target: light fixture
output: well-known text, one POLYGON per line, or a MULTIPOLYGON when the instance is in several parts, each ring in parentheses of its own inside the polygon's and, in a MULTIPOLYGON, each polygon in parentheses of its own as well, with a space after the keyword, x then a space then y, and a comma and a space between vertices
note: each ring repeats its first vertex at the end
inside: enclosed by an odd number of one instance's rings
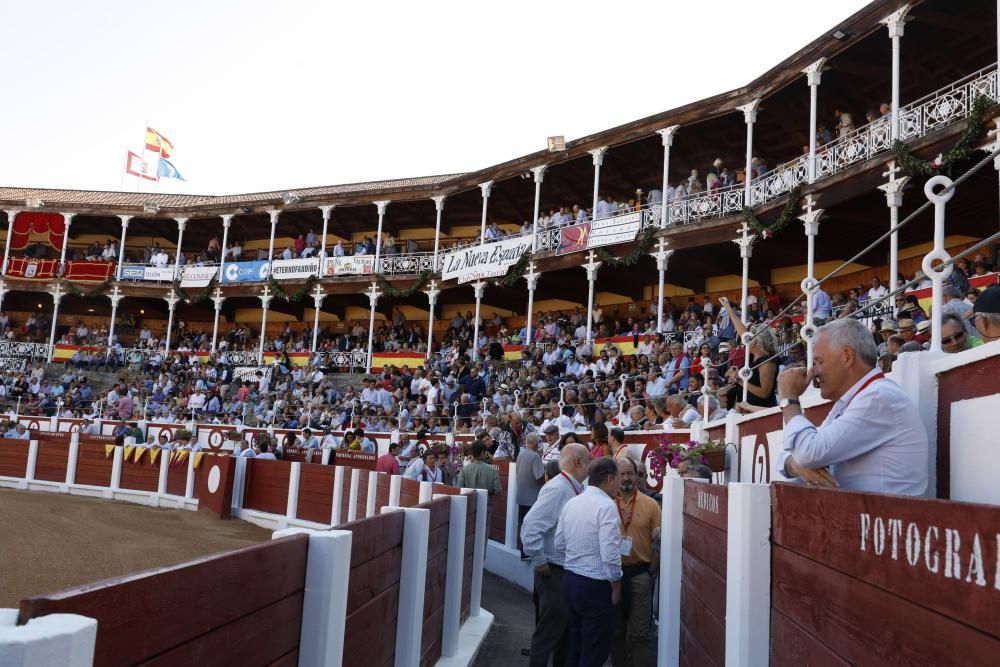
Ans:
POLYGON ((296 204, 300 202, 300 197, 294 193, 290 192, 285 192, 282 196, 282 200, 285 205, 289 205, 296 204))
POLYGON ((565 136, 561 135, 547 137, 547 150, 551 152, 566 151, 566 143, 565 136))
POLYGON ((840 41, 845 41, 853 37, 853 34, 844 30, 838 29, 832 33, 831 36, 840 41))
POLYGON ((42 304, 40 303, 38 304, 37 305, 38 309, 41 309, 42 308, 42 304))
POLYGON ((89 312, 93 313, 94 311, 94 309, 93 308, 89 308, 88 311, 89 312))
POLYGON ((149 200, 144 202, 143 203, 143 209, 144 213, 154 215, 158 213, 160 209, 159 203, 149 200))
POLYGON ((145 310, 144 309, 140 309, 140 314, 144 315, 145 314, 145 310))

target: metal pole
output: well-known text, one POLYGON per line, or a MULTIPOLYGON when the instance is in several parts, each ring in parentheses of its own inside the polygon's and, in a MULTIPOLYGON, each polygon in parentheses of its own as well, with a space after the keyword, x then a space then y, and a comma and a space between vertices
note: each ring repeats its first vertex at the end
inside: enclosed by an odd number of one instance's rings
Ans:
POLYGON ((52 362, 54 343, 55 345, 55 336, 57 327, 58 313, 62 295, 60 284, 57 283, 54 291, 51 293, 53 297, 53 309, 47 357, 48 362, 52 362))
POLYGON ((71 213, 62 213, 64 220, 64 236, 60 254, 60 266, 63 266, 65 263, 70 227, 72 221, 75 214, 71 213))
POLYGON ((217 350, 218 329, 222 305, 225 299, 221 294, 221 290, 216 288, 215 293, 212 298, 214 305, 214 315, 213 330, 211 346, 211 350, 214 354, 217 350))
POLYGON ((892 44, 891 123, 891 138, 895 141, 899 136, 900 69, 900 39, 903 35, 907 13, 910 5, 904 5, 881 21, 887 28, 892 44))
POLYGON ((491 188, 494 182, 492 181, 488 181, 479 185, 482 195, 482 208, 480 244, 485 244, 485 237, 487 217, 487 213, 488 199, 490 195, 491 188))
MULTIPOLYGON (((887 164, 887 171, 881 174, 889 179, 887 183, 878 187, 885 193, 890 213, 890 229, 894 229, 898 223, 899 217, 899 211, 902 201, 903 190, 909 180, 907 176, 899 177, 895 176, 902 171, 893 160, 887 164)), ((888 283, 890 292, 897 288, 898 278, 898 232, 892 232, 890 236, 889 269, 889 278, 888 283)), ((891 305, 894 316, 898 314, 896 310, 895 299, 893 299, 891 305)))
POLYGON ((273 264, 274 248, 276 231, 276 227, 281 211, 279 210, 269 210, 268 213, 270 217, 271 230, 270 232, 268 254, 267 260, 268 262, 268 274, 270 275, 273 264))
POLYGON ((587 271, 588 285, 588 306, 586 336, 586 343, 589 347, 593 345, 593 328, 594 296, 597 271, 601 263, 596 261, 596 254, 591 250, 588 254, 588 262, 582 266, 587 271))
POLYGON ((472 360, 479 361, 478 343, 479 331, 479 324, 481 317, 481 302, 485 286, 485 282, 481 281, 477 281, 471 284, 474 289, 476 301, 474 328, 473 355, 472 360))
POLYGON ((427 351, 426 358, 430 361, 432 353, 433 336, 434 310, 437 298, 440 292, 437 286, 436 281, 432 280, 429 284, 429 289, 424 291, 428 298, 429 304, 429 317, 428 328, 427 351))
POLYGON ((540 215, 540 193, 544 175, 547 165, 541 165, 531 169, 534 177, 535 187, 532 227, 531 252, 533 253, 537 251, 537 240, 538 222, 540 215))
POLYGON ((118 215, 121 221, 122 230, 121 239, 119 250, 118 260, 116 268, 116 280, 121 280, 122 272, 122 267, 125 256, 125 245, 128 225, 133 216, 129 215, 118 215))
POLYGON ((806 321, 800 332, 806 343, 807 363, 807 368, 812 368, 814 355, 813 342, 815 331, 814 305, 815 293, 817 289, 815 275, 815 238, 818 233, 820 219, 823 213, 823 209, 814 209, 815 201, 812 195, 808 195, 805 204, 806 213, 801 216, 807 240, 807 275, 802 284, 802 288, 807 296, 807 308, 806 321))
POLYGON ((179 233, 175 256, 174 271, 174 278, 177 279, 182 275, 180 270, 181 266, 179 261, 181 256, 183 235, 186 226, 187 218, 178 218, 177 220, 179 233))
POLYGON ((262 316, 258 356, 258 363, 263 364, 266 333, 267 316, 270 302, 273 296, 266 284, 259 296, 262 306, 262 316))
MULTIPOLYGON (((323 225, 322 230, 321 247, 319 253, 319 257, 321 261, 326 258, 326 252, 328 228, 329 222, 334 205, 328 205, 320 207, 322 213, 323 225)), ((322 275, 322 265, 319 266, 318 275, 322 275)))
POLYGON ((753 101, 738 108, 744 113, 744 117, 747 128, 746 141, 745 169, 744 184, 744 206, 752 207, 751 191, 753 148, 753 126, 755 122, 760 99, 754 99, 753 101))
POLYGON ((5 210, 8 218, 8 229, 2 265, 0 268, 0 274, 5 275, 7 269, 14 221, 17 215, 20 211, 16 209, 5 210))
MULTIPOLYGON (((660 228, 665 227, 668 221, 668 209, 667 192, 669 185, 670 150, 672 145, 673 136, 679 128, 679 125, 674 125, 656 131, 660 134, 664 151, 662 185, 661 191, 662 195, 660 219, 660 228)), ((663 330, 658 324, 658 331, 663 330)))
POLYGON ((375 310, 380 293, 378 291, 376 283, 372 282, 367 292, 370 302, 370 314, 368 338, 367 351, 367 368, 365 372, 369 372, 372 367, 373 351, 374 322, 375 318, 375 310))
POLYGON ((604 146, 588 151, 592 156, 594 168, 593 198, 592 202, 591 219, 597 219, 597 209, 599 198, 600 171, 603 161, 603 156, 608 147, 604 146))
POLYGON ((533 340, 533 333, 532 329, 533 319, 534 295, 541 274, 536 271, 536 266, 534 262, 529 262, 528 269, 525 275, 528 289, 528 300, 525 339, 522 343, 524 345, 530 345, 533 340))
POLYGON ((440 195, 431 198, 435 202, 436 214, 435 231, 433 257, 433 268, 432 273, 440 270, 439 254, 441 225, 444 205, 445 195, 440 195))
POLYGON ((171 346, 171 337, 174 314, 176 305, 179 299, 172 288, 166 297, 164 297, 168 304, 168 319, 166 335, 166 353, 169 354, 171 346))
POLYGON ((807 82, 810 89, 810 125, 808 171, 808 181, 811 183, 815 181, 816 175, 817 120, 818 90, 821 81, 822 71, 827 58, 821 58, 802 71, 807 75, 807 82))
POLYGON ((120 291, 116 284, 109 295, 112 307, 109 331, 107 341, 107 346, 110 351, 114 338, 114 333, 116 322, 116 317, 117 311, 120 301, 124 296, 120 291))
POLYGON ((224 230, 220 255, 219 284, 225 282, 225 261, 228 248, 228 235, 232 218, 235 217, 231 214, 221 216, 224 230))
POLYGON ((311 351, 314 355, 317 351, 318 339, 318 334, 320 318, 320 311, 326 295, 322 290, 320 286, 316 285, 313 295, 315 309, 314 318, 314 323, 311 346, 311 351))
MULTIPOLYGON (((381 253, 383 227, 385 212, 387 207, 390 202, 387 200, 373 202, 377 207, 378 214, 377 233, 376 244, 375 242, 376 249, 374 263, 374 273, 380 273, 381 271, 379 264, 381 253)), ((371 310, 374 314, 374 303, 371 310)))

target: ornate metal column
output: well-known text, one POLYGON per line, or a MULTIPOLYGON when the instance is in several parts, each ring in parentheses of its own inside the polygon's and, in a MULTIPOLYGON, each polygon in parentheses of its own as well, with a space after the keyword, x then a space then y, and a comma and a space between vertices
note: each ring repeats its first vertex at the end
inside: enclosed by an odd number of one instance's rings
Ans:
POLYGON ((378 290, 376 283, 372 282, 366 293, 370 302, 370 313, 368 337, 367 352, 367 366, 365 372, 369 372, 372 367, 373 353, 373 346, 375 310, 378 300, 381 294, 378 290))
MULTIPOLYGON (((756 236, 749 233, 749 228, 746 222, 743 222, 739 230, 741 236, 733 240, 739 247, 742 260, 741 307, 741 322, 745 325, 747 321, 747 305, 749 274, 749 260, 752 255, 752 246, 756 236)), ((744 364, 739 376, 744 379, 743 387, 742 400, 746 402, 748 393, 747 384, 751 376, 749 346, 753 336, 747 331, 742 337, 744 348, 744 364)))
POLYGON ((474 331, 473 350, 473 361, 479 361, 479 356, 478 340, 479 336, 479 325, 481 317, 481 302, 486 283, 480 280, 471 284, 474 289, 476 302, 475 311, 474 331))
POLYGON ((442 292, 437 286, 437 281, 431 280, 428 286, 428 289, 423 291, 428 296, 429 308, 428 338, 427 343, 427 353, 426 358, 430 361, 432 354, 433 330, 434 318, 434 311, 438 295, 442 292))
POLYGON ((904 33, 905 22, 910 6, 904 5, 888 16, 880 21, 887 29, 892 42, 892 79, 891 102, 891 140, 897 140, 899 133, 900 72, 900 39, 904 33))
POLYGON ((326 294, 318 283, 314 288, 312 295, 314 302, 314 323, 311 346, 311 351, 314 355, 317 349, 318 339, 318 334, 320 319, 320 310, 325 299, 326 294))
POLYGON ((281 211, 279 210, 268 210, 271 227, 269 241, 268 255, 267 259, 268 263, 268 273, 270 276, 271 269, 273 268, 274 244, 275 244, 276 228, 281 211))
POLYGON ((818 233, 820 219, 824 213, 823 209, 814 209, 815 201, 812 194, 807 196, 803 207, 806 211, 803 215, 799 216, 804 225, 804 229, 807 239, 807 275, 800 285, 807 296, 807 309, 806 322, 801 328, 800 333, 806 343, 807 361, 807 368, 813 368, 813 341, 816 331, 814 320, 814 300, 818 285, 815 276, 815 238, 818 233))
POLYGON ((533 253, 537 251, 537 238, 538 222, 540 215, 540 193, 545 171, 548 165, 541 165, 531 168, 534 177, 535 189, 532 228, 531 251, 533 253))
POLYGON ((60 266, 64 266, 66 257, 70 226, 75 215, 74 213, 65 213, 61 213, 64 219, 64 236, 60 254, 60 266))
POLYGON ((665 274, 670 256, 675 252, 667 249, 669 242, 663 238, 657 239, 657 251, 649 254, 657 262, 658 276, 657 313, 657 332, 662 334, 664 323, 663 313, 665 300, 665 274))
POLYGON ((174 276, 175 280, 181 278, 181 266, 179 262, 182 250, 182 244, 184 232, 188 218, 177 218, 176 220, 178 225, 179 235, 176 249, 174 267, 174 276))
POLYGON ((322 213, 323 225, 322 230, 321 247, 319 253, 320 263, 317 275, 322 275, 322 262, 326 257, 327 253, 326 252, 328 228, 332 212, 336 205, 327 205, 319 207, 322 213))
POLYGON ((435 204, 436 214, 435 231, 433 257, 433 266, 432 273, 440 271, 439 251, 440 243, 440 232, 445 198, 445 194, 431 197, 435 204))
POLYGON ((377 208, 378 214, 377 235, 375 244, 376 248, 374 264, 374 271, 377 273, 381 272, 379 265, 382 243, 382 235, 384 219, 386 209, 390 202, 387 199, 373 202, 377 208))
POLYGON ((211 347, 211 352, 215 353, 217 349, 218 330, 222 306, 225 300, 225 299, 220 288, 216 287, 211 298, 214 305, 214 312, 213 329, 211 347))
POLYGON ((810 130, 808 172, 808 181, 811 183, 815 181, 816 175, 817 118, 818 88, 820 84, 823 68, 826 61, 825 57, 816 61, 802 71, 807 77, 807 82, 810 89, 810 130))
POLYGON ((171 347, 171 340, 173 320, 176 306, 180 299, 173 289, 172 288, 164 298, 168 304, 168 319, 166 335, 166 353, 169 354, 171 347))
POLYGON ((222 215, 223 227, 223 236, 220 257, 220 265, 218 282, 221 284, 225 282, 225 265, 226 255, 228 251, 228 235, 231 224, 231 221, 234 216, 233 214, 222 215))
MULTIPOLYGON (((878 187, 886 196, 886 201, 890 211, 890 229, 896 228, 899 218, 899 212, 902 202, 903 191, 909 180, 908 176, 896 177, 902 170, 896 166, 895 161, 889 161, 887 165, 887 171, 881 175, 889 179, 887 183, 878 187)), ((889 274, 888 284, 890 293, 897 288, 898 276, 898 232, 892 232, 890 239, 889 274)), ((896 315, 895 299, 891 305, 894 315, 896 315)))
POLYGON ((596 261, 596 255, 592 249, 587 256, 588 262, 582 265, 587 274, 588 286, 588 299, 586 337, 586 343, 589 347, 593 345, 594 303, 594 297, 596 276, 602 262, 596 261))
POLYGON ((258 363, 263 364, 264 354, 264 350, 266 335, 266 328, 269 305, 274 296, 269 287, 265 284, 258 298, 261 300, 262 308, 262 316, 258 356, 258 363))
POLYGON ((5 211, 8 218, 8 229, 2 265, 0 268, 0 275, 5 275, 8 264, 11 241, 12 237, 13 225, 16 217, 20 211, 17 209, 9 209, 5 211))
POLYGON ((662 196, 660 218, 660 222, 659 226, 662 228, 666 226, 668 221, 668 209, 667 192, 669 183, 670 148, 671 148, 674 135, 679 128, 679 125, 674 125, 655 131, 661 136, 662 144, 664 148, 663 171, 661 192, 662 196))
POLYGON ((125 296, 116 284, 108 295, 111 302, 111 314, 107 344, 109 353, 114 340, 114 334, 116 323, 117 310, 121 300, 125 297, 125 296))
POLYGON ((608 148, 607 145, 587 151, 591 154, 594 167, 594 173, 593 196, 591 214, 591 219, 596 219, 597 215, 597 209, 599 198, 600 170, 603 163, 603 157, 608 148))
POLYGON ((533 317, 534 295, 541 273, 536 271, 536 266, 534 262, 529 262, 527 271, 524 276, 527 283, 528 293, 527 318, 526 321, 526 335, 525 340, 521 342, 524 345, 530 345, 533 341, 533 317))
POLYGON ((745 123, 747 127, 746 146, 744 188, 744 206, 751 207, 753 204, 751 194, 752 167, 753 151, 753 129, 757 114, 757 110, 761 100, 759 98, 737 108, 739 110, 743 112, 745 123))
POLYGON ((56 282, 53 288, 49 292, 53 298, 53 305, 52 320, 50 330, 50 335, 47 354, 47 361, 51 362, 52 360, 59 309, 61 300, 64 295, 62 291, 60 282, 56 282))
POLYGON ((480 244, 485 244, 485 236, 487 217, 488 201, 493 183, 495 182, 491 180, 484 183, 478 184, 481 190, 482 198, 481 234, 480 239, 480 244))
POLYGON ((116 279, 121 281, 122 271, 122 267, 125 257, 125 245, 128 225, 133 216, 129 215, 118 215, 121 221, 122 231, 117 264, 116 269, 116 279))
POLYGON ((0 277, 0 311, 2 311, 2 306, 5 295, 10 291, 7 287, 5 281, 0 277))

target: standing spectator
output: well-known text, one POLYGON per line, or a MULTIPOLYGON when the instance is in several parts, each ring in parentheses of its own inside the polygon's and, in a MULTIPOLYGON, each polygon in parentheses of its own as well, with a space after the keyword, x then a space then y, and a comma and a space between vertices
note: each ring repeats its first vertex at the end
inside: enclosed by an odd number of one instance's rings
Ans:
POLYGON ((639 470, 635 461, 625 456, 617 461, 621 487, 616 501, 621 522, 622 545, 622 602, 618 609, 617 630, 612 648, 612 666, 654 667, 656 663, 656 631, 652 621, 653 603, 653 575, 656 566, 653 544, 659 541, 661 528, 661 512, 657 502, 637 489, 639 470), (626 554, 626 545, 631 548, 626 554))
POLYGON ((608 456, 592 462, 588 476, 588 487, 579 495, 570 500, 563 509, 556 530, 555 547, 565 551, 564 599, 569 610, 569 643, 567 664, 582 667, 602 667, 608 658, 616 622, 616 606, 620 603, 622 580, 621 556, 627 544, 620 533, 620 519, 615 500, 618 496, 620 479, 617 464, 608 456))
MULTIPOLYGON (((474 461, 462 467, 457 479, 457 486, 461 488, 480 489, 486 490, 489 496, 497 496, 502 492, 499 471, 485 460, 487 449, 481 440, 475 440, 470 448, 474 461)), ((490 526, 491 502, 487 502, 487 512, 486 525, 490 526)))
MULTIPOLYGON (((538 433, 529 433, 525 439, 525 446, 517 460, 516 475, 517 480, 516 491, 516 499, 519 507, 518 520, 518 527, 520 531, 525 517, 536 500, 544 481, 544 468, 541 457, 538 453, 538 433)), ((526 556, 522 549, 522 557, 526 556)))
POLYGON ((529 559, 534 571, 534 592, 537 598, 538 610, 536 626, 531 641, 529 667, 547 667, 551 656, 553 665, 563 665, 566 658, 569 612, 563 597, 565 549, 556 547, 555 536, 558 521, 566 504, 583 491, 590 460, 586 449, 580 444, 572 443, 565 446, 560 458, 549 463, 557 463, 560 471, 543 486, 536 501, 525 517, 521 530, 523 550, 529 559))

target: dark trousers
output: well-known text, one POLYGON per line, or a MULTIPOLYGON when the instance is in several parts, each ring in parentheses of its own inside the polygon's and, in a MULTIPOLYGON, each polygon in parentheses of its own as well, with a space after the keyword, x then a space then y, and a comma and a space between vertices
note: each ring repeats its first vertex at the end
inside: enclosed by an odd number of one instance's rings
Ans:
POLYGON ((612 600, 611 582, 591 579, 566 571, 564 579, 564 599, 569 610, 569 645, 566 663, 568 667, 602 667, 609 656, 617 618, 612 600))
POLYGON ((564 580, 564 571, 561 567, 549 564, 550 575, 546 577, 534 574, 534 589, 538 604, 536 625, 531 641, 529 667, 547 667, 551 656, 553 667, 563 667, 566 661, 569 615, 563 596, 564 580))

